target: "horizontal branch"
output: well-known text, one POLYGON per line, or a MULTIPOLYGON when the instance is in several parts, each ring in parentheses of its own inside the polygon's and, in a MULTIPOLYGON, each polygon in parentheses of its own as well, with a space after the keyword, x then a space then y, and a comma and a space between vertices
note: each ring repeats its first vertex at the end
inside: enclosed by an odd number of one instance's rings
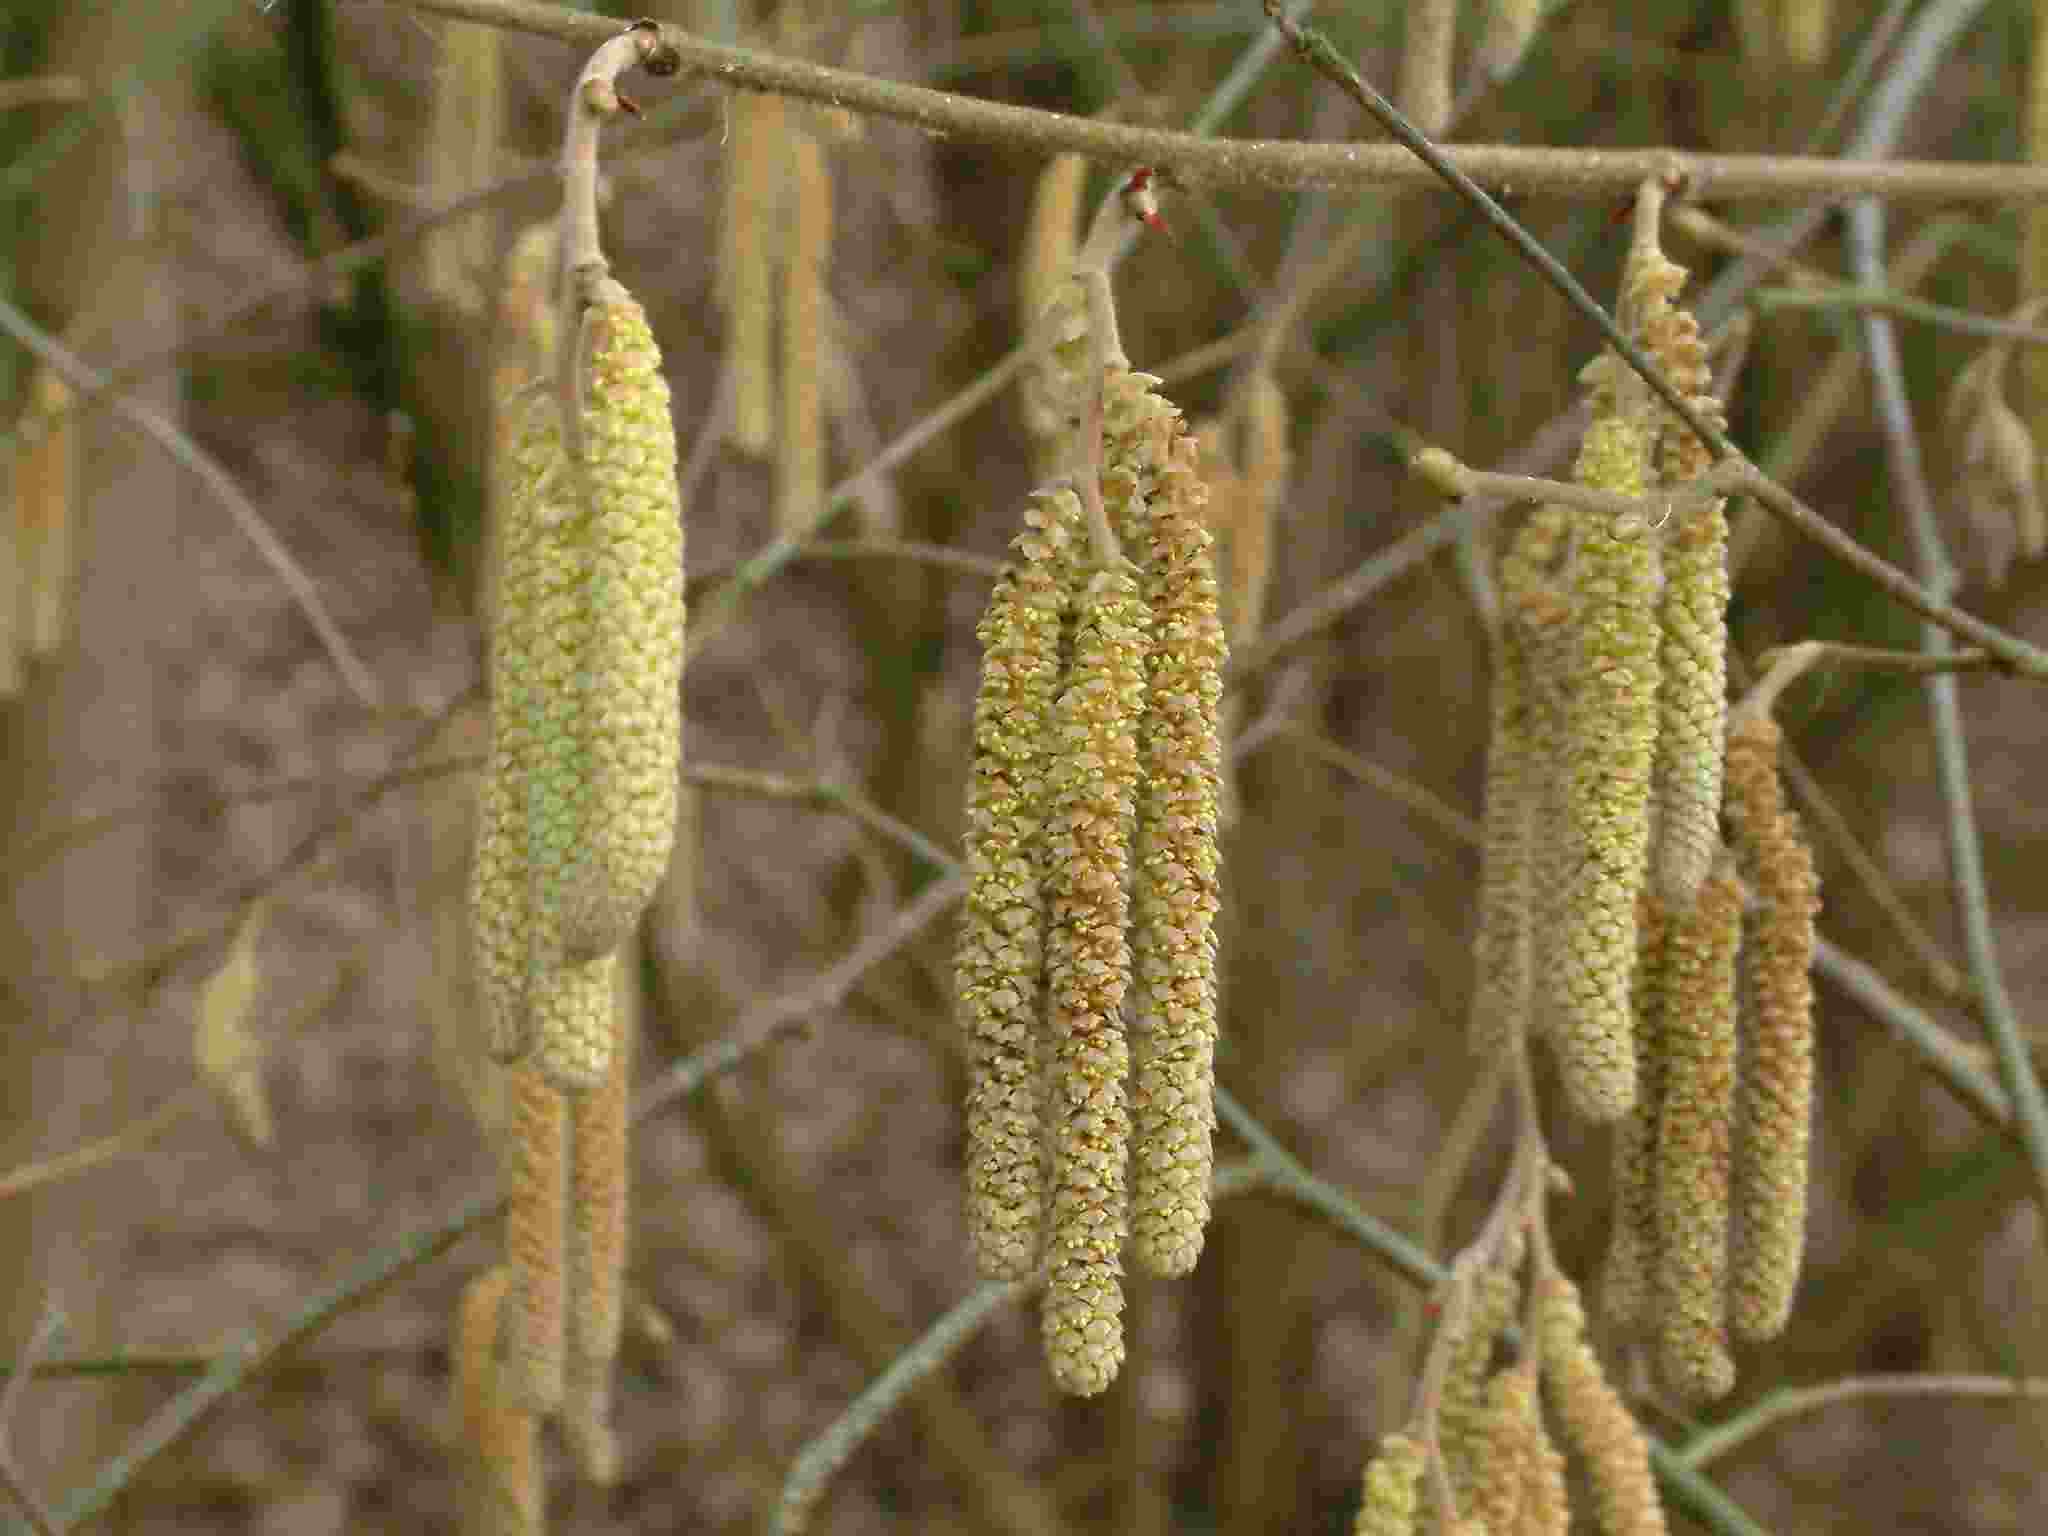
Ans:
MULTIPOLYGON (((680 53, 683 69, 737 87, 793 96, 910 124, 938 137, 1084 155, 1111 163, 1154 165, 1192 184, 1285 187, 1435 186, 1436 175, 1398 144, 1227 140, 1069 116, 948 93, 753 50, 711 43, 669 24, 662 37, 680 53)), ((1858 162, 1820 157, 1698 154, 1661 148, 1604 150, 1448 145, 1443 152, 1461 170, 1496 194, 1600 199, 1626 195, 1646 179, 1677 173, 1696 196, 1734 200, 1796 201, 1873 196, 1896 202, 1984 202, 2012 206, 2048 202, 2048 169, 2021 165, 1893 161, 1858 162)), ((528 0, 405 0, 415 10, 550 38, 588 50, 620 32, 619 21, 528 0)))

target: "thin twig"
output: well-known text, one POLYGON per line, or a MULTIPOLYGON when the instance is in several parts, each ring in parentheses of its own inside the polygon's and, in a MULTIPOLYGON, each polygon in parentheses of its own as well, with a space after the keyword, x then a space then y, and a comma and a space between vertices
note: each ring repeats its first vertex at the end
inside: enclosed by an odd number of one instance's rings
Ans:
MULTIPOLYGON (((1969 650, 1936 653, 1904 651, 1832 642, 1808 641, 1799 644, 1815 648, 1811 666, 1831 665, 1887 671, 1909 675, 1919 675, 2003 669, 2001 663, 1983 651, 1969 650)), ((1758 659, 1758 667, 1768 671, 1788 647, 1776 647, 1761 654, 1758 659)))
MULTIPOLYGON (((1189 183, 1287 188, 1427 185, 1438 178, 1396 145, 1223 140, 1024 108, 911 85, 750 49, 723 46, 666 25, 662 38, 677 49, 683 68, 728 86, 787 95, 910 124, 952 140, 1025 148, 1048 154, 1070 150, 1111 164, 1153 166, 1189 183)), ((2016 206, 2048 201, 2048 169, 2014 165, 1899 161, 1865 165, 1818 157, 1699 154, 1668 149, 1598 150, 1465 146, 1444 152, 1465 174, 1484 184, 1560 197, 1604 199, 1624 194, 1648 178, 1676 172, 1691 186, 1718 199, 1800 200, 1870 195, 1900 202, 1986 202, 2016 206)), ((402 0, 414 10, 487 24, 593 49, 619 31, 617 21, 531 0, 402 0)))
POLYGON ((64 1323, 62 1311, 53 1304, 44 1307, 25 1351, 16 1362, 4 1387, 0 1389, 0 1487, 17 1503, 38 1536, 57 1536, 60 1529, 53 1515, 15 1463, 11 1441, 11 1427, 29 1381, 33 1379, 42 1356, 47 1352, 64 1323))
POLYGON ((1478 846, 1484 836, 1479 823, 1425 787, 1388 770, 1347 749, 1312 728, 1297 721, 1283 723, 1278 730, 1313 755, 1412 810, 1468 846, 1478 846))
POLYGON ((87 84, 79 77, 68 74, 38 77, 25 77, 0 81, 0 111, 43 105, 65 105, 83 101, 88 93, 87 84))
MULTIPOLYGON (((123 394, 112 398, 112 408, 205 484, 274 571, 303 612, 350 689, 365 708, 375 712, 382 708, 379 688, 325 608, 312 583, 223 467, 159 412, 123 394)), ((8 301, 0 297, 0 326, 53 367, 75 390, 88 391, 103 389, 105 378, 8 301)))
POLYGON ((2012 1106, 2004 1090, 1979 1064, 1979 1054, 1903 997, 1872 967, 1820 937, 1815 944, 1814 971, 1834 982, 1901 1037, 1965 1106, 1987 1123, 2009 1132, 2013 1129, 2012 1106))
POLYGON ((1702 1431, 1676 1452, 1683 1464, 1697 1468, 1726 1455, 1751 1438, 1785 1420, 1847 1402, 1883 1397, 1989 1398, 2048 1397, 2048 1379, 1976 1375, 1912 1374, 1852 1377, 1812 1387, 1774 1389, 1737 1417, 1702 1431))
MULTIPOLYGON (((1004 560, 924 541, 875 537, 838 540, 814 540, 799 547, 789 558, 798 561, 836 561, 874 559, 903 560, 993 581, 1004 570, 1004 560)), ((693 573, 693 580, 708 583, 733 575, 746 562, 744 558, 713 564, 693 573)))

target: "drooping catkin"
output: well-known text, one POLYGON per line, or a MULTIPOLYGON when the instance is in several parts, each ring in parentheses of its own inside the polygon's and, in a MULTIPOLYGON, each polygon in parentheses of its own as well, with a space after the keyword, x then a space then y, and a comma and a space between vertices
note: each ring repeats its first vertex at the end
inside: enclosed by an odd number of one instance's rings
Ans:
POLYGON ((1600 1303, 1607 1317, 1620 1328, 1646 1328, 1655 1317, 1658 1243, 1657 1137, 1664 1090, 1664 1047, 1665 961, 1670 918, 1655 894, 1645 891, 1639 916, 1637 969, 1632 990, 1638 1081, 1636 1103, 1615 1129, 1612 1159, 1613 1202, 1612 1229, 1601 1276, 1600 1303))
POLYGON ((775 439, 776 478, 775 527, 779 537, 800 537, 820 522, 825 512, 826 470, 824 405, 826 280, 833 225, 832 181, 823 143, 807 126, 792 122, 788 133, 791 214, 789 243, 784 266, 781 312, 781 411, 775 439))
POLYGON ((614 1043, 604 1082, 596 1090, 570 1101, 568 1128, 569 1171, 565 1279, 566 1329, 562 1425, 587 1479, 602 1486, 616 1479, 618 1457, 610 1425, 611 1378, 621 1339, 628 1233, 631 1018, 620 988, 611 999, 614 1043))
POLYGON ((1657 1323, 1660 1373, 1671 1388, 1695 1403, 1720 1397, 1733 1383, 1724 1327, 1731 1137, 1736 1047, 1735 1013, 1736 965, 1742 918, 1742 891, 1731 862, 1723 858, 1701 888, 1692 911, 1674 920, 1667 945, 1663 1005, 1664 1087, 1657 1143, 1658 1275, 1657 1323))
POLYGON ((616 949, 635 929, 668 865, 674 840, 682 725, 680 691, 684 639, 683 544, 674 431, 658 348, 641 307, 623 287, 606 279, 585 316, 582 441, 589 500, 588 516, 576 523, 574 545, 584 569, 579 620, 587 635, 583 664, 575 683, 585 695, 575 713, 582 763, 581 825, 562 915, 562 951, 570 961, 587 961, 616 949))
POLYGON ((1518 1365, 1496 1373, 1488 1383, 1479 1466, 1469 1509, 1461 1504, 1461 1514, 1472 1516, 1487 1532, 1502 1532, 1517 1536, 1566 1536, 1570 1522, 1563 1461, 1544 1426, 1538 1392, 1537 1358, 1532 1352, 1518 1365))
POLYGON ((732 441, 740 451, 758 457, 768 454, 776 433, 775 284, 783 259, 782 211, 788 159, 785 103, 774 94, 734 91, 727 101, 726 163, 718 290, 725 314, 727 355, 734 388, 732 441))
POLYGON ((1081 502, 1070 488, 1034 492, 1007 566, 978 628, 984 660, 975 716, 973 776, 968 809, 966 860, 971 876, 956 959, 957 990, 969 1060, 967 1173, 969 1222, 979 1270, 990 1279, 1019 1279, 1036 1267, 1043 1241, 1044 1175, 1041 1159, 1039 1018, 1043 1002, 1042 837, 1049 810, 1049 723, 1058 687, 1062 622, 1071 605, 1075 545, 1081 537, 1081 502))
POLYGON ((1108 380, 1105 392, 1105 505, 1113 526, 1142 563, 1142 590, 1151 621, 1132 883, 1134 958, 1132 1240, 1136 1262, 1162 1277, 1185 1275, 1197 1262, 1209 1213, 1217 1004, 1218 825, 1222 754, 1219 714, 1226 652, 1210 533, 1204 523, 1205 489, 1196 469, 1197 447, 1179 412, 1155 392, 1151 376, 1120 371, 1108 380))
MULTIPOLYGON (((1651 867, 1657 891, 1675 912, 1689 907, 1718 850, 1726 713, 1726 612, 1729 600, 1728 531, 1723 498, 1688 497, 1674 504, 1664 536, 1662 593, 1658 603, 1661 638, 1654 800, 1658 811, 1651 867)), ((1656 243, 1655 199, 1646 206, 1624 285, 1624 302, 1639 340, 1695 408, 1719 425, 1723 417, 1695 316, 1672 303, 1687 275, 1666 257, 1656 243)), ((1706 445, 1666 407, 1658 407, 1653 482, 1663 490, 1680 486, 1711 466, 1706 445)))
MULTIPOLYGON (((1578 509, 1573 569, 1573 669, 1567 708, 1565 808, 1571 854, 1561 922, 1558 1047, 1568 1099, 1578 1114, 1609 1122, 1627 1112, 1636 1092, 1630 983, 1636 959, 1637 901, 1647 867, 1652 764, 1657 726, 1658 637, 1655 607, 1658 573, 1657 548, 1645 512, 1634 507, 1618 512, 1578 509)), ((1649 471, 1647 432, 1608 356, 1587 370, 1595 379, 1596 409, 1575 468, 1575 478, 1588 487, 1640 498, 1649 471)))
POLYGON ((79 446, 75 392, 64 378, 46 362, 37 366, 29 385, 27 408, 21 423, 25 436, 15 468, 15 511, 23 600, 20 640, 26 655, 46 660, 60 653, 66 642, 73 585, 76 577, 74 552, 79 490, 79 446))
POLYGON ((1410 1434, 1398 1432, 1386 1436, 1364 1470, 1362 1502, 1353 1526, 1353 1536, 1414 1536, 1420 1504, 1420 1484, 1428 1459, 1422 1442, 1410 1434))
POLYGON ((567 1111, 563 1098, 537 1069, 521 1066, 511 1071, 505 1247, 511 1280, 503 1316, 505 1385, 512 1401, 531 1414, 555 1413, 562 1401, 565 1361, 565 1252, 567 1185, 567 1111))
POLYGON ((1473 1051, 1489 1059, 1503 1057, 1526 1022, 1533 978, 1534 856, 1542 782, 1534 701, 1526 649, 1511 619, 1496 630, 1490 647, 1493 660, 1484 798, 1483 845, 1475 951, 1475 986, 1469 1028, 1473 1051))
POLYGON ((1544 1292, 1538 1329, 1544 1376, 1552 1405, 1568 1443, 1586 1463, 1601 1529, 1609 1536, 1665 1536, 1666 1523, 1649 1463, 1648 1446, 1642 1430, 1606 1377, 1585 1334, 1585 1315, 1577 1291, 1566 1277, 1553 1269, 1541 1281, 1544 1292))
POLYGON ((545 1507, 536 1416, 518 1406, 505 1390, 496 1349, 512 1279, 512 1271, 501 1264, 474 1277, 464 1289, 457 1316, 451 1378, 451 1410, 464 1469, 465 1503, 463 1529, 470 1536, 538 1536, 544 1528, 545 1507))
POLYGON ((1261 629, 1272 564, 1273 532, 1293 464, 1289 441, 1289 406, 1284 394, 1268 370, 1260 369, 1248 383, 1244 402, 1243 501, 1226 550, 1227 582, 1224 606, 1231 634, 1243 639, 1255 635, 1261 629))
POLYGON ((1784 802, 1776 768, 1781 731, 1768 715, 1755 714, 1738 724, 1730 734, 1728 767, 1731 810, 1741 851, 1758 900, 1745 953, 1754 1004, 1738 1073, 1729 1300, 1730 1320, 1739 1337, 1761 1341, 1781 1333, 1789 1318, 1803 1255, 1813 1088, 1812 963, 1819 898, 1813 858, 1784 802))
POLYGON ((1042 1314, 1045 1351, 1054 1379, 1065 1391, 1086 1395, 1106 1389, 1123 1360, 1121 1249, 1129 1228, 1125 1174, 1131 1127, 1126 1095, 1129 1053, 1121 1014, 1131 972, 1126 930, 1131 826, 1136 807, 1139 721, 1144 709, 1148 619, 1135 574, 1126 566, 1092 571, 1080 599, 1072 666, 1052 716, 1051 805, 1047 842, 1049 1032, 1053 1056, 1047 1117, 1054 1149, 1049 1281, 1042 1314))
POLYGON ((1458 1330, 1448 1345, 1450 1352, 1439 1400, 1437 1430, 1452 1486, 1462 1508, 1473 1496, 1484 1449, 1487 1386, 1499 1338, 1514 1320, 1521 1301, 1520 1268, 1525 1240, 1517 1231, 1490 1264, 1474 1277, 1471 1297, 1461 1319, 1454 1312, 1450 1320, 1458 1330))

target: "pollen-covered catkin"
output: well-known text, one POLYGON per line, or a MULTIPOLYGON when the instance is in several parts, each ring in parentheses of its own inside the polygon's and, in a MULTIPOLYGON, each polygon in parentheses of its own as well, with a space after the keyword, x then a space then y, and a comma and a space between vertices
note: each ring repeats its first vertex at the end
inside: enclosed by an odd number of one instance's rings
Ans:
POLYGON ((1106 385, 1105 508, 1131 550, 1140 554, 1152 630, 1140 751, 1140 783, 1133 871, 1133 1084, 1132 1248, 1136 1262, 1159 1276, 1184 1276, 1197 1262, 1208 1217, 1214 1121, 1213 1088, 1217 1016, 1218 821, 1222 755, 1219 715, 1226 652, 1210 534, 1202 520, 1206 493, 1196 470, 1196 445, 1178 411, 1152 390, 1150 376, 1119 372, 1106 385))
POLYGON ((1427 1459, 1423 1443, 1405 1432, 1386 1435, 1363 1473, 1363 1498, 1353 1528, 1353 1536, 1415 1536, 1420 1498, 1420 1486, 1427 1459))
POLYGON ((1540 1283, 1545 1291, 1539 1325, 1539 1342, 1550 1399, 1567 1441, 1586 1462, 1601 1530, 1608 1536, 1665 1536, 1667 1526, 1648 1459, 1648 1446, 1640 1426, 1608 1381, 1584 1333, 1585 1315, 1576 1289, 1562 1274, 1551 1270, 1540 1283))
POLYGON ((562 1097, 537 1070, 519 1066, 510 1073, 511 1121, 507 1147, 509 1162, 505 1247, 511 1278, 503 1319, 505 1384, 513 1401, 530 1413, 545 1415, 556 1411, 562 1400, 565 1360, 566 1108, 562 1097))
POLYGON ((1639 912, 1637 969, 1632 988, 1638 1080, 1636 1103, 1615 1129, 1612 1162, 1613 1202, 1612 1229, 1601 1278, 1600 1303, 1607 1318, 1621 1328, 1645 1328, 1655 1316, 1658 1237, 1656 1182, 1658 1118, 1662 1107, 1664 1070, 1663 1019, 1665 957, 1670 918, 1655 894, 1645 891, 1639 912))
MULTIPOLYGON (((1656 545, 1643 511, 1581 511, 1573 576, 1575 666, 1568 701, 1566 806, 1570 864, 1561 922, 1558 1049, 1568 1098, 1577 1112, 1596 1121, 1612 1121, 1628 1111, 1636 1092, 1630 984, 1636 958, 1637 899, 1645 874, 1649 840, 1651 771, 1657 724, 1658 638, 1654 606, 1658 580, 1656 545)), ((1581 450, 1574 476, 1589 487, 1641 498, 1648 473, 1646 433, 1635 412, 1617 405, 1607 384, 1581 450)))
POLYGON ((1657 1169, 1659 1291, 1657 1310, 1660 1373, 1671 1388, 1693 1403, 1719 1398, 1734 1382, 1724 1327, 1731 1135, 1736 1047, 1735 1017, 1736 963, 1742 919, 1742 890, 1729 860, 1722 860, 1702 887, 1692 911, 1674 921, 1668 942, 1664 990, 1665 1083, 1658 1130, 1657 1169))
POLYGON ((1042 1005, 1044 903, 1041 888, 1044 827, 1048 814, 1048 729, 1058 683, 1061 627, 1072 600, 1073 549, 1081 530, 1081 502, 1070 488, 1035 492, 1024 514, 1025 525, 978 629, 984 659, 975 715, 973 773, 967 816, 966 862, 971 875, 956 958, 956 984, 969 1064, 967 1107, 967 1206, 978 1268, 989 1279, 1020 1279, 1037 1265, 1043 1240, 1044 1182, 1041 1148, 1039 1021, 1042 1005))
POLYGON ((575 541, 584 559, 583 624, 587 631, 578 719, 587 784, 581 801, 582 825, 562 917, 563 953, 572 961, 588 961, 615 949, 635 929, 667 867, 674 842, 681 735, 680 685, 684 640, 683 545, 674 433, 660 353, 641 307, 624 288, 607 278, 583 318, 586 345, 581 438, 590 507, 575 541))
POLYGON ((480 792, 479 842, 471 877, 470 904, 489 1049, 499 1060, 515 1060, 533 1044, 530 988, 559 956, 561 879, 573 842, 583 783, 577 764, 581 702, 576 682, 589 638, 581 603, 582 563, 565 530, 578 511, 554 397, 546 391, 528 391, 504 402, 508 417, 497 547, 496 610, 491 639, 491 761, 480 792))
POLYGON ((1476 1053, 1489 1058, 1502 1057, 1526 1022, 1532 977, 1534 844, 1538 831, 1537 811, 1541 790, 1527 653, 1511 620, 1496 630, 1490 647, 1493 661, 1483 811, 1483 849, 1475 955, 1475 987, 1470 1020, 1470 1042, 1476 1053))
POLYGON ((1522 1296, 1518 1276, 1524 1245, 1519 1231, 1511 1238, 1501 1253, 1473 1279, 1472 1295, 1450 1349, 1439 1403, 1437 1429, 1453 1490, 1462 1505, 1472 1497, 1483 1452, 1484 1426, 1487 1409, 1487 1384, 1500 1335, 1514 1320, 1522 1296))
POLYGON ((465 1505, 463 1528, 471 1536, 538 1536, 545 1526, 537 1416, 519 1407, 504 1391, 495 1352, 513 1273, 502 1264, 478 1275, 464 1289, 457 1316, 451 1385, 452 1411, 464 1469, 465 1505))
POLYGON ((1781 731, 1766 714, 1746 718, 1730 734, 1728 767, 1732 820, 1758 899, 1745 956, 1754 1004, 1738 1074, 1729 1297, 1730 1320, 1738 1336, 1751 1340, 1772 1339, 1789 1320, 1803 1255, 1813 1088, 1812 989, 1810 975, 1819 898, 1813 859, 1790 812, 1784 807, 1777 762, 1781 731))
POLYGON ((1138 772, 1137 730, 1144 708, 1148 619, 1135 574, 1125 565, 1091 573, 1079 603, 1073 663, 1052 717, 1051 806, 1045 864, 1051 923, 1048 950, 1049 1030, 1052 1048, 1048 1117, 1054 1152, 1049 1281, 1043 1307, 1044 1345, 1053 1378, 1066 1391, 1089 1396, 1108 1387, 1123 1359, 1121 1253, 1128 1229, 1126 1166, 1131 1128, 1125 1090, 1130 1058, 1121 1014, 1130 976, 1127 887, 1138 772))
POLYGON ((1570 1521, 1563 1460, 1544 1426, 1537 1386, 1537 1357, 1531 1354, 1515 1367, 1496 1373, 1488 1384, 1483 1447, 1469 1514, 1488 1532, 1505 1532, 1515 1536, 1566 1536, 1570 1521))

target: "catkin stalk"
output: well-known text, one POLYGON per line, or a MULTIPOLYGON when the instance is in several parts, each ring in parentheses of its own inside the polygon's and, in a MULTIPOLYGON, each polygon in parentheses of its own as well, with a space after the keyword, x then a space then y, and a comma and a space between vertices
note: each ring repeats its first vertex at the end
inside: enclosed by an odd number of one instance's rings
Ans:
POLYGON ((1121 1250, 1128 1231, 1126 1173, 1131 1121, 1125 1092, 1130 1060, 1121 1012, 1130 977, 1127 882, 1138 773, 1137 727, 1145 705, 1147 617, 1134 572, 1127 566, 1094 571, 1080 599, 1072 669, 1052 716, 1051 806, 1046 863, 1051 925, 1048 960, 1049 1024, 1053 1055, 1048 1113, 1054 1150, 1049 1281, 1043 1308, 1044 1346, 1054 1381, 1065 1391, 1087 1396, 1106 1389, 1123 1360, 1121 1250))

